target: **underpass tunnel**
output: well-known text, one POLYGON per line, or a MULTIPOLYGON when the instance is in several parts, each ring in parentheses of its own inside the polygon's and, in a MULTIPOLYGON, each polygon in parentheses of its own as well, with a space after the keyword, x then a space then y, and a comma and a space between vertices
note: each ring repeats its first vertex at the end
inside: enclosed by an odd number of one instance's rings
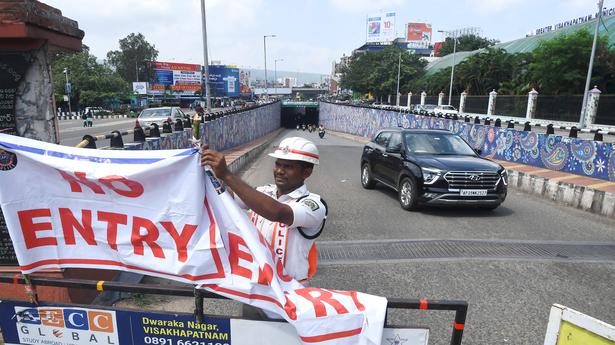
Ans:
POLYGON ((282 127, 287 128, 294 129, 297 125, 301 125, 305 124, 306 126, 311 124, 317 126, 319 125, 319 111, 318 107, 307 107, 304 106, 300 107, 281 107, 281 123, 282 127))

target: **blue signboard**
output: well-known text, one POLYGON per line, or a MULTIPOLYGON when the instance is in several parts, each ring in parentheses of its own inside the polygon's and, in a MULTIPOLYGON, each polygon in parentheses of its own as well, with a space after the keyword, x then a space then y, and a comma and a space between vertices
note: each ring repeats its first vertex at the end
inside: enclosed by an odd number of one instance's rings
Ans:
POLYGON ((174 75, 172 70, 167 70, 158 69, 154 70, 154 79, 153 83, 155 84, 166 85, 174 85, 174 75))
POLYGON ((193 344, 198 345, 231 345, 231 330, 230 319, 205 317, 202 323, 197 323, 194 315, 182 314, 169 314, 146 312, 115 310, 93 307, 66 306, 41 304, 37 306, 26 302, 8 301, 0 301, 0 325, 5 344, 90 345, 94 344, 117 345, 140 345, 144 344, 167 345, 193 344))
POLYGON ((209 79, 210 89, 213 97, 239 97, 240 93, 240 77, 239 69, 230 67, 223 65, 209 65, 209 79))

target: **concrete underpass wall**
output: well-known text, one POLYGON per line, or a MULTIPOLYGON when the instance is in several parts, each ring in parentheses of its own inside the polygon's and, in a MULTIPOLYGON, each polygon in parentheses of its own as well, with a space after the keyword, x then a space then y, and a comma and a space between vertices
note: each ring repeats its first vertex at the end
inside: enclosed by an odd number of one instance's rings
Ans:
POLYGON ((280 102, 266 105, 228 115, 202 124, 201 129, 204 141, 209 144, 211 148, 221 151, 233 148, 259 138, 280 128, 281 106, 280 102))
POLYGON ((609 143, 528 132, 519 130, 463 122, 458 120, 444 119, 371 108, 360 107, 320 102, 320 121, 328 129, 371 138, 379 129, 390 127, 445 129, 460 135, 474 147, 482 149, 484 157, 508 161, 587 176, 604 180, 615 181, 615 143, 609 143))

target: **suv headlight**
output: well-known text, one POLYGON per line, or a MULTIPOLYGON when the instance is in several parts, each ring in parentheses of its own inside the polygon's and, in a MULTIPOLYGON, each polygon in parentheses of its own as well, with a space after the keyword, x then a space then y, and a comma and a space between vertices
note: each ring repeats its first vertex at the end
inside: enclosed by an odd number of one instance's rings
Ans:
POLYGON ((502 180, 505 186, 509 185, 508 184, 508 174, 506 169, 504 168, 500 173, 502 180))
POLYGON ((442 173, 442 171, 438 169, 428 168, 421 168, 423 176, 424 184, 430 185, 433 184, 438 180, 442 173))

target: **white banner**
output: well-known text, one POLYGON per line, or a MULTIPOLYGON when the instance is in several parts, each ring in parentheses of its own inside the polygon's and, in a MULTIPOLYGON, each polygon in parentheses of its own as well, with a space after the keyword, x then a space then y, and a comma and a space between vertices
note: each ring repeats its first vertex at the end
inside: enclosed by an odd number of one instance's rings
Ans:
POLYGON ((282 266, 266 242, 229 195, 220 189, 217 181, 205 174, 196 149, 153 151, 109 151, 71 148, 8 135, 0 134, 0 202, 22 271, 27 274, 44 268, 75 267, 126 270, 196 284, 220 294, 276 313, 294 325, 303 344, 380 344, 386 308, 386 299, 357 292, 305 287, 285 274, 282 266))
POLYGON ((395 22, 396 14, 395 12, 380 12, 368 15, 367 20, 367 25, 366 42, 370 43, 373 42, 393 42, 396 38, 395 22))

